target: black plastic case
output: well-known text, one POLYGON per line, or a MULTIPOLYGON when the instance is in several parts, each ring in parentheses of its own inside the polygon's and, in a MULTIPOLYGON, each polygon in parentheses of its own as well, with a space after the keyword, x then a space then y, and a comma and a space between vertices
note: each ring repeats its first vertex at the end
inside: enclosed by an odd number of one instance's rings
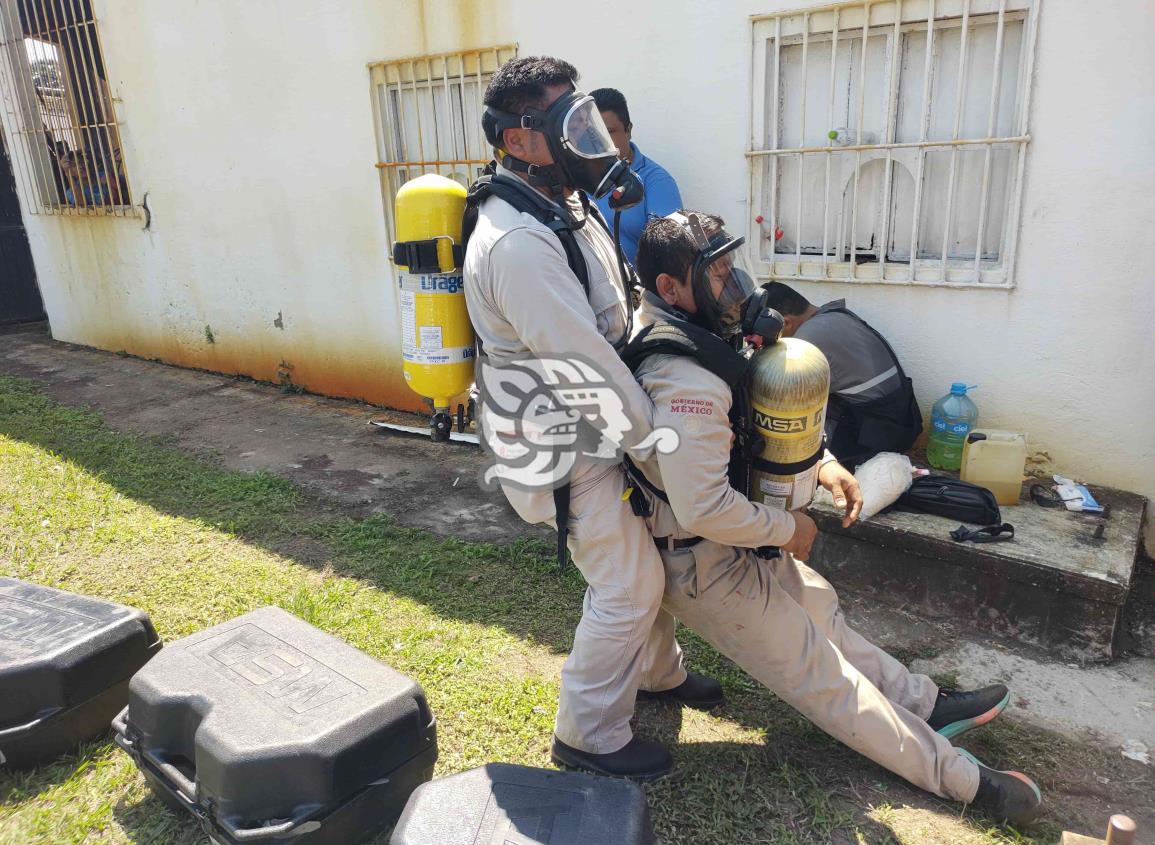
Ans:
POLYGON ((171 806, 190 812, 215 842, 229 844, 273 841, 309 845, 349 845, 363 841, 397 818, 414 788, 431 778, 437 754, 435 722, 420 686, 402 674, 278 608, 266 607, 175 642, 132 680, 128 708, 116 719, 117 743, 131 755, 156 793, 171 806))
POLYGON ((426 783, 414 792, 390 839, 390 845, 468 845, 514 842, 524 845, 653 845, 655 840, 645 793, 639 785, 628 780, 496 763, 426 783))
POLYGON ((161 643, 147 615, 130 607, 0 576, 0 764, 16 768, 47 761, 108 730, 111 718, 127 704, 129 678, 159 651, 161 643))

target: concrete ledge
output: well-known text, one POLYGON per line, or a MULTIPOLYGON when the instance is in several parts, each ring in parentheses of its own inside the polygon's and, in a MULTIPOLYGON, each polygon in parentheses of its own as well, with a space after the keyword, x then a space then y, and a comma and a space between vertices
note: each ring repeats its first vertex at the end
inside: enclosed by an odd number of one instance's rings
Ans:
POLYGON ((930 515, 892 511, 843 530, 837 512, 827 503, 812 508, 820 529, 811 562, 839 586, 865 592, 932 618, 948 617, 973 631, 1009 638, 1081 662, 1109 661, 1116 653, 1122 628, 1123 611, 1132 585, 1146 500, 1136 494, 1093 486, 1096 499, 1111 506, 1109 519, 1039 507, 1024 494, 1023 504, 1002 509, 1003 521, 1015 525, 1016 535, 1013 541, 987 544, 956 543, 948 535, 959 523, 930 515), (1100 523, 1105 528, 1101 540, 1093 536, 1100 523))

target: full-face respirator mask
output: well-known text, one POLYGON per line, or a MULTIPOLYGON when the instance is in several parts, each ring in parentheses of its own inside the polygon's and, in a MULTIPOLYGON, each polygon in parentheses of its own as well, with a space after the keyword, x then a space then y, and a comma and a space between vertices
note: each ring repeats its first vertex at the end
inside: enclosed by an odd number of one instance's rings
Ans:
POLYGON ((621 160, 593 97, 572 89, 557 99, 545 110, 527 106, 521 115, 487 107, 483 116, 483 127, 488 143, 505 153, 501 163, 509 169, 524 173, 529 185, 557 190, 567 187, 583 190, 597 200, 609 195, 609 205, 618 211, 641 203, 644 191, 640 178, 621 160), (533 165, 515 158, 503 150, 503 132, 511 128, 522 128, 540 132, 546 140, 554 163, 550 165, 533 165))

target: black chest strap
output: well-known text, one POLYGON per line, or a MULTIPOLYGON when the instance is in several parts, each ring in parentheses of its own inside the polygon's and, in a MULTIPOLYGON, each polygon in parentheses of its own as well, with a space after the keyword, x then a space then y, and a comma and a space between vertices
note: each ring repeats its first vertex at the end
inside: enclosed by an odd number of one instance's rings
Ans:
MULTIPOLYGON (((731 484, 741 490, 739 476, 749 457, 746 453, 749 441, 744 435, 747 410, 745 382, 750 361, 716 335, 694 324, 672 318, 655 322, 641 330, 621 353, 622 359, 635 375, 649 357, 661 354, 688 357, 722 380, 731 391, 732 399, 729 418, 735 430, 736 440, 730 463, 731 484)), ((632 481, 663 501, 669 502, 666 493, 649 481, 627 455, 623 466, 632 481)))

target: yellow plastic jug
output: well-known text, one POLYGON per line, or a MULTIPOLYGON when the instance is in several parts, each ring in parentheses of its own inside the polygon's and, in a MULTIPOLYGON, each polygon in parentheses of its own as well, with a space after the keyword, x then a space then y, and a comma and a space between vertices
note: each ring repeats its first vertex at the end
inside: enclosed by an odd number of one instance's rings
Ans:
POLYGON ((969 433, 964 447, 961 468, 961 479, 986 488, 993 492, 999 505, 1015 505, 1019 503, 1027 453, 1026 435, 1019 432, 977 429, 969 433))

